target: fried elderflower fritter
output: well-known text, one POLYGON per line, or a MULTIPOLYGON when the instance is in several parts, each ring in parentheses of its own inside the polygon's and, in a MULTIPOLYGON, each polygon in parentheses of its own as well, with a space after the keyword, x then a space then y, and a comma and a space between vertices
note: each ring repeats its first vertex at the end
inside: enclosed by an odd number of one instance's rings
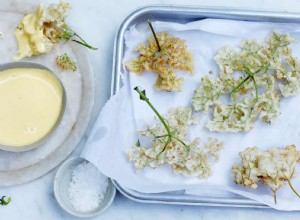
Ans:
POLYGON ((50 4, 50 5, 45 11, 43 21, 43 31, 45 36, 54 44, 58 43, 58 42, 62 41, 66 42, 70 40, 86 47, 93 50, 97 50, 97 48, 95 48, 90 45, 68 26, 65 20, 67 16, 67 12, 70 7, 70 4, 62 1, 61 1, 57 4, 50 4))
POLYGON ((287 34, 273 31, 268 37, 266 42, 258 42, 254 40, 247 40, 242 43, 238 52, 229 47, 225 47, 220 49, 215 57, 215 60, 219 67, 219 76, 214 79, 206 76, 201 79, 201 86, 195 92, 192 101, 195 111, 203 111, 207 113, 213 108, 213 119, 207 123, 207 128, 212 131, 223 132, 233 132, 248 131, 253 128, 257 117, 269 124, 275 121, 280 114, 280 101, 281 97, 296 96, 300 90, 300 66, 299 59, 293 56, 292 51, 289 45, 296 41, 287 34))
POLYGON ((276 204, 276 192, 287 182, 295 194, 299 197, 299 194, 296 192, 291 183, 291 179, 296 176, 296 166, 300 160, 300 152, 296 150, 295 145, 289 145, 284 149, 276 148, 272 148, 266 151, 262 151, 256 147, 248 148, 242 152, 240 152, 240 156, 242 160, 242 165, 234 164, 232 168, 233 172, 233 179, 236 184, 242 184, 246 187, 256 189, 258 186, 258 182, 261 182, 267 186, 272 190, 274 196, 274 200, 276 204))
MULTIPOLYGON (((219 152, 223 147, 223 143, 214 138, 209 138, 208 143, 200 147, 200 138, 196 138, 193 140, 188 140, 188 133, 190 126, 199 122, 199 119, 192 116, 192 109, 187 107, 180 107, 171 109, 167 115, 161 116, 151 104, 152 108, 158 117, 155 119, 161 122, 151 125, 146 125, 146 130, 140 131, 140 135, 151 139, 151 147, 142 147, 139 141, 127 152, 129 161, 133 162, 135 169, 139 171, 146 167, 155 168, 164 165, 169 165, 175 174, 181 174, 185 176, 191 176, 201 178, 206 178, 211 175, 212 171, 211 165, 215 162, 219 160, 219 152)), ((139 91, 141 96, 141 99, 149 103, 149 101, 144 92, 139 91)))
POLYGON ((125 63, 128 70, 137 74, 142 75, 144 71, 149 71, 157 73, 158 77, 156 81, 155 88, 159 90, 164 90, 172 92, 177 92, 181 91, 184 79, 177 76, 176 69, 186 71, 192 74, 194 66, 192 57, 191 53, 187 51, 187 47, 184 40, 174 37, 164 32, 156 34, 161 50, 158 50, 157 44, 155 40, 152 36, 148 38, 148 44, 143 43, 139 45, 135 48, 135 51, 139 51, 140 56, 125 63))

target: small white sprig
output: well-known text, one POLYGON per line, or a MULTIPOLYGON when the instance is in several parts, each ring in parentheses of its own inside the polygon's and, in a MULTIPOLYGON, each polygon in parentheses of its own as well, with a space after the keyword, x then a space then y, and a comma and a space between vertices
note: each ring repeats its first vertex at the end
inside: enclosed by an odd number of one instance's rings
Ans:
POLYGON ((69 70, 76 71, 77 69, 77 67, 76 62, 65 53, 64 54, 56 57, 56 64, 60 67, 61 67, 62 70, 69 70))

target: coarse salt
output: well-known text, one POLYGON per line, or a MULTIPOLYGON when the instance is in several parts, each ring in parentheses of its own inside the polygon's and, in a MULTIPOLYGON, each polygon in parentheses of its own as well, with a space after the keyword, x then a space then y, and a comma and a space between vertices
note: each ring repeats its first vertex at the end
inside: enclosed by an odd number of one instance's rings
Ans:
POLYGON ((108 178, 101 174, 93 164, 85 162, 78 165, 72 172, 71 180, 68 186, 68 194, 71 204, 75 210, 82 212, 86 212, 90 211, 95 210, 104 198, 108 187, 108 178))

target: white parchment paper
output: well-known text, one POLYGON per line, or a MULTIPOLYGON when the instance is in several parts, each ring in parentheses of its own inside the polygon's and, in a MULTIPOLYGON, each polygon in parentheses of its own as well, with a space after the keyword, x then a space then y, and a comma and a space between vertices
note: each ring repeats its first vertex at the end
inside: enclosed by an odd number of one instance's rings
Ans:
MULTIPOLYGON (((136 131, 144 128, 145 123, 152 123, 154 114, 146 104, 140 100, 133 88, 139 86, 144 89, 155 107, 163 114, 173 107, 182 106, 191 106, 191 99, 194 91, 200 84, 200 78, 208 74, 211 69, 216 77, 218 69, 213 58, 219 48, 228 45, 236 48, 243 39, 255 39, 264 41, 269 33, 273 30, 288 32, 300 42, 300 24, 292 24, 264 23, 227 20, 207 19, 186 24, 181 24, 165 22, 154 22, 156 32, 166 31, 170 34, 185 40, 194 57, 195 65, 195 72, 193 76, 183 73, 178 74, 184 78, 183 93, 173 93, 157 91, 153 88, 157 75, 146 71, 143 76, 138 76, 123 69, 123 87, 104 107, 97 121, 84 150, 82 156, 96 165, 102 173, 116 180, 123 186, 145 193, 154 193, 185 189, 187 194, 203 195, 203 189, 208 195, 210 190, 224 190, 242 195, 281 210, 300 210, 300 199, 295 196, 287 186, 278 191, 278 204, 274 204, 272 191, 260 184, 257 190, 248 189, 234 183, 231 177, 231 167, 236 162, 241 162, 238 153, 248 147, 257 146, 263 149, 274 147, 284 147, 289 144, 296 144, 300 150, 300 128, 299 124, 300 112, 298 108, 300 104, 300 96, 282 99, 281 104, 282 113, 274 124, 270 125, 257 121, 253 130, 247 133, 232 134, 228 133, 213 133, 204 127, 212 115, 197 113, 201 120, 200 124, 191 128, 190 133, 191 138, 199 136, 204 144, 208 137, 215 137, 225 142, 225 147, 220 154, 220 160, 213 168, 213 175, 204 181, 197 178, 190 178, 174 175, 167 165, 156 169, 147 168, 136 174, 132 164, 127 161, 126 150, 134 145, 138 138, 136 131)), ((126 50, 123 62, 128 60, 138 55, 132 50, 141 42, 145 42, 146 37, 152 35, 150 31, 141 31, 133 26, 126 34, 126 50)), ((300 43, 292 46, 294 53, 300 58, 300 43)), ((300 192, 300 178, 296 177, 293 181, 296 189, 300 192)), ((142 146, 150 146, 150 142, 144 140, 142 146)))

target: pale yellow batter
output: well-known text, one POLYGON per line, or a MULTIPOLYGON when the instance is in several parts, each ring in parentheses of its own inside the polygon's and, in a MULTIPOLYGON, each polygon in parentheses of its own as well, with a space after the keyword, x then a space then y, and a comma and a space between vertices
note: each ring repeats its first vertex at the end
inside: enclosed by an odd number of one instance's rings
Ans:
POLYGON ((53 74, 46 70, 27 68, 18 68, 14 69, 11 69, 0 72, 0 144, 10 146, 20 147, 32 144, 42 139, 53 128, 59 117, 62 107, 63 90, 60 83, 53 74))

